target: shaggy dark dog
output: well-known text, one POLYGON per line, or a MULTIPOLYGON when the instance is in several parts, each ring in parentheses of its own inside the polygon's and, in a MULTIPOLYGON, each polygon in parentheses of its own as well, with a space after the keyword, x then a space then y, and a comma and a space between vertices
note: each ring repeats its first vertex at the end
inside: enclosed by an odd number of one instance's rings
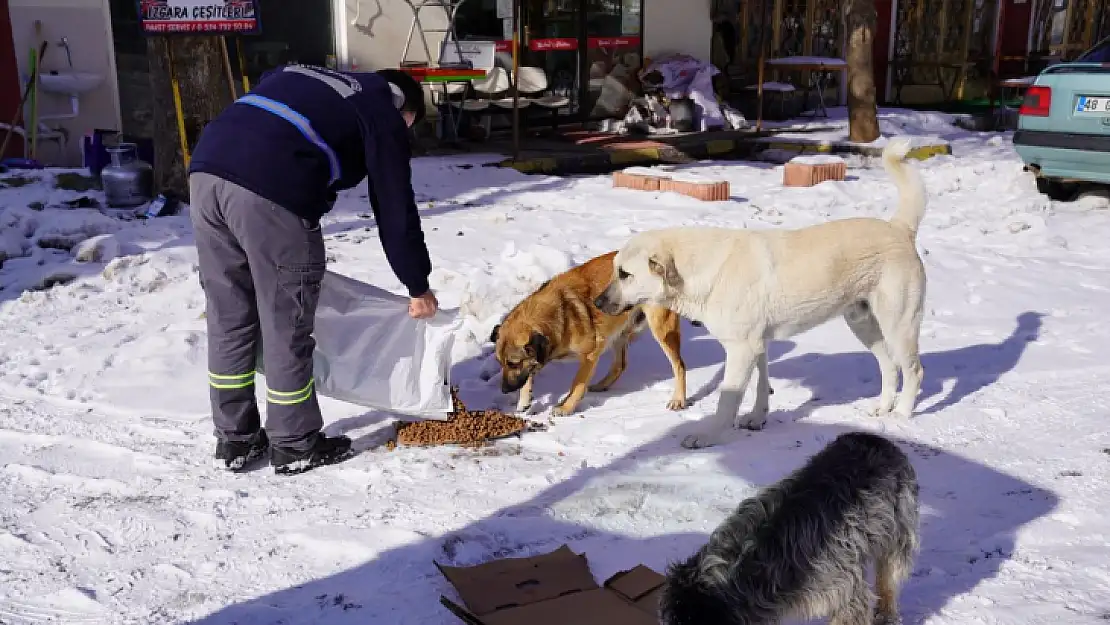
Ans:
POLYGON ((893 625, 900 622, 896 601, 900 586, 910 573, 919 544, 919 511, 917 475, 905 454, 890 440, 868 433, 843 433, 795 472, 746 501, 712 533, 707 544, 687 560, 670 565, 660 601, 660 617, 663 625, 747 625, 774 624, 785 618, 809 619, 830 617, 830 625, 893 625), (875 593, 871 591, 865 574, 869 563, 875 567, 875 593))

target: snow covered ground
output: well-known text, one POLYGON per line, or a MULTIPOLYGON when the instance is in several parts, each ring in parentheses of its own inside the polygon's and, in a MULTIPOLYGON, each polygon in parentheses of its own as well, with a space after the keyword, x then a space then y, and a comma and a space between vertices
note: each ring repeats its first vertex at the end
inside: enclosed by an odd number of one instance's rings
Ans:
MULTIPOLYGON (((938 144, 943 141, 958 141, 970 138, 968 132, 956 124, 959 115, 949 115, 937 113, 923 114, 913 110, 896 108, 882 108, 879 113, 878 121, 882 135, 869 145, 882 146, 892 136, 908 136, 914 145, 938 144)), ((803 139, 832 142, 847 142, 849 138, 847 107, 829 107, 827 117, 793 119, 785 121, 764 121, 765 127, 783 131, 767 140, 774 142, 777 138, 794 139, 803 139)), ((983 136, 970 139, 974 142, 982 142, 983 136)))
MULTIPOLYGON (((116 623, 445 625, 459 623, 436 600, 451 589, 433 566, 549 551, 565 543, 588 556, 598 580, 641 562, 660 570, 668 560, 687 555, 742 498, 793 469, 842 431, 861 428, 884 433, 905 444, 920 475, 923 506, 923 551, 901 597, 906 623, 1008 625, 1105 623, 1110 617, 1110 434, 1105 383, 1110 373, 1110 255, 1110 201, 1095 194, 1071 203, 1054 203, 1037 194, 1005 134, 967 134, 951 126, 948 116, 904 113, 884 131, 941 134, 953 141, 954 154, 920 163, 931 198, 919 241, 930 280, 922 344, 926 380, 915 418, 907 422, 867 418, 862 410, 878 390, 878 366, 841 323, 832 323, 772 347, 772 415, 764 432, 738 434, 730 444, 692 452, 678 445, 697 419, 714 408, 723 353, 715 340, 686 325, 683 348, 695 406, 679 414, 663 408, 673 384, 665 358, 649 338, 634 344, 631 368, 609 393, 587 395, 585 413, 557 420, 550 430, 481 449, 385 450, 393 417, 325 399, 328 432, 349 434, 364 453, 343 464, 281 479, 266 469, 234 476, 209 469, 213 442, 207 408, 203 306, 186 217, 126 221, 119 215, 58 205, 84 194, 52 188, 55 172, 30 173, 30 184, 0 189, 0 357, 0 623, 116 623), (76 263, 72 245, 104 233, 88 259, 76 263)), ((513 303, 551 274, 614 248, 635 231, 683 223, 754 228, 791 227, 858 215, 888 217, 895 190, 877 163, 852 162, 848 180, 805 189, 781 188, 781 166, 753 162, 703 163, 697 169, 730 180, 734 198, 718 203, 612 188, 608 177, 529 177, 468 158, 418 159, 413 166, 441 302, 466 317, 453 375, 470 406, 512 405, 479 371, 490 368, 488 330, 513 303)), ((400 291, 383 258, 363 189, 346 193, 324 224, 334 271, 400 291)), ((569 382, 573 365, 549 367, 537 382, 537 408, 544 411, 569 382)))

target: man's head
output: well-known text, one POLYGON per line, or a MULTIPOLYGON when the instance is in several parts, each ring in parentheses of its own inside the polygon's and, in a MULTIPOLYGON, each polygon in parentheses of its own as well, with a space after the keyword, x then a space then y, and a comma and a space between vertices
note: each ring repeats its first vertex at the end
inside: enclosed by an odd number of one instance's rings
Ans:
POLYGON ((394 104, 410 127, 421 121, 424 117, 426 112, 424 91, 420 83, 407 73, 397 69, 385 69, 375 72, 389 82, 394 96, 394 104))

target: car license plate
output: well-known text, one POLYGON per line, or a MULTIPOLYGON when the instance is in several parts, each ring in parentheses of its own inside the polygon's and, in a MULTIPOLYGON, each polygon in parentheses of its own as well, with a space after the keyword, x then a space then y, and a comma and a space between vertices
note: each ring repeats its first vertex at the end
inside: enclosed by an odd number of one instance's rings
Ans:
POLYGON ((1110 97, 1100 96, 1095 97, 1089 96, 1079 96, 1076 104, 1075 113, 1081 115, 1110 115, 1110 97))

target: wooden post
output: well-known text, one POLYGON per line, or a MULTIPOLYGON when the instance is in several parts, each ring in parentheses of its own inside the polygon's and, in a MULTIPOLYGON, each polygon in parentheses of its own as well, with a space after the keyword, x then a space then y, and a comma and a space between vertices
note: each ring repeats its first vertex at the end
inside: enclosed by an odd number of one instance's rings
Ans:
POLYGON ((1095 41, 1096 18, 1097 16, 1096 7, 1099 0, 1088 0, 1085 15, 1085 26, 1083 35, 1084 39, 1081 51, 1084 51, 1094 45, 1095 41))
POLYGON ((223 35, 219 37, 220 45, 220 50, 229 86, 229 92, 233 100, 237 99, 238 95, 235 83, 234 75, 231 64, 226 39, 223 35))
POLYGON ((39 93, 42 59, 37 46, 42 39, 42 20, 34 20, 34 32, 35 42, 31 49, 29 69, 31 73, 32 88, 31 97, 31 112, 30 119, 25 121, 27 136, 26 141, 29 141, 29 155, 32 160, 37 159, 38 153, 39 100, 39 93))
MULTIPOLYGON (((912 26, 912 31, 909 35, 911 44, 910 52, 907 57, 911 72, 913 71, 914 59, 916 57, 920 59, 923 56, 929 56, 933 53, 926 53, 924 48, 923 39, 925 30, 921 25, 924 20, 924 11, 928 2, 918 1, 915 7, 913 21, 907 26, 912 26)), ((940 49, 942 42, 938 38, 937 45, 937 50, 940 49)), ((942 8, 945 0, 941 0, 942 8)), ((943 33, 943 30, 937 32, 943 33)), ((931 8, 935 8, 934 4, 931 8)))
POLYGON ((783 4, 784 0, 772 0, 773 4, 772 22, 772 46, 771 50, 773 56, 778 54, 778 51, 781 44, 783 15, 783 4))
POLYGON ((749 25, 749 15, 751 7, 751 0, 740 0, 740 6, 737 17, 737 39, 736 50, 734 50, 734 61, 743 68, 743 72, 747 72, 747 67, 749 60, 747 54, 748 45, 747 44, 750 36, 749 25))
POLYGON ((519 17, 521 0, 512 0, 512 25, 513 29, 512 46, 512 81, 513 97, 512 120, 512 157, 515 162, 519 157, 520 151, 519 102, 519 92, 517 88, 519 68, 520 21, 519 17))
POLYGON ((847 39, 846 57, 848 90, 847 97, 849 124, 849 141, 868 144, 881 136, 877 118, 877 94, 874 80, 873 61, 873 40, 877 22, 877 15, 874 0, 846 0, 843 7, 847 39))
POLYGON ((184 118, 183 106, 181 100, 180 85, 176 71, 172 45, 167 45, 167 65, 169 69, 175 115, 182 158, 186 171, 190 162, 190 157, 184 118))
POLYGON ((236 47, 238 63, 245 95, 250 90, 250 85, 246 65, 245 56, 243 50, 243 42, 241 37, 236 37, 236 47))
MULTIPOLYGON (((764 64, 767 46, 767 17, 766 4, 767 0, 759 0, 760 4, 760 31, 759 54, 757 61, 757 131, 762 131, 763 113, 763 84, 765 80, 765 69, 764 64)), ((777 5, 778 0, 770 0, 777 5)))
MULTIPOLYGON (((967 2, 964 7, 963 23, 964 35, 960 50, 958 84, 956 90, 956 100, 963 100, 967 79, 967 65, 970 54, 970 47, 973 31, 974 9, 974 2, 967 2)), ((1001 32, 998 32, 996 38, 996 58, 1002 41, 1001 32)), ((1005 11, 1006 0, 997 0, 1000 2, 999 9, 999 17, 1003 15, 1005 11)), ((999 19, 996 29, 1001 28, 1001 19, 999 19)), ((997 63, 994 68, 997 77, 997 63)))
MULTIPOLYGON (((948 31, 950 0, 943 0, 940 2, 938 34, 935 40, 935 61, 939 63, 944 61, 948 53, 945 49, 945 35, 948 31)), ((924 31, 919 22, 918 27, 919 31, 924 31)), ((920 2, 921 5, 929 4, 926 2, 920 2)))
MULTIPOLYGON (((813 49, 814 35, 816 24, 816 10, 817 0, 808 0, 805 4, 805 11, 803 28, 806 35, 802 41, 802 56, 813 56, 813 49)), ((813 76, 814 72, 809 70, 803 70, 800 77, 801 84, 808 89, 813 83, 813 76)), ((823 98, 825 93, 819 93, 818 97, 823 98)), ((808 106, 808 101, 803 103, 803 106, 808 106)))
POLYGON ((989 84, 988 88, 989 96, 989 103, 988 114, 991 120, 995 120, 995 107, 997 92, 997 86, 1000 79, 1000 66, 1002 46, 1002 32, 1005 22, 1007 0, 999 0, 1000 3, 996 28, 996 40, 992 56, 991 71, 989 75, 989 84))

